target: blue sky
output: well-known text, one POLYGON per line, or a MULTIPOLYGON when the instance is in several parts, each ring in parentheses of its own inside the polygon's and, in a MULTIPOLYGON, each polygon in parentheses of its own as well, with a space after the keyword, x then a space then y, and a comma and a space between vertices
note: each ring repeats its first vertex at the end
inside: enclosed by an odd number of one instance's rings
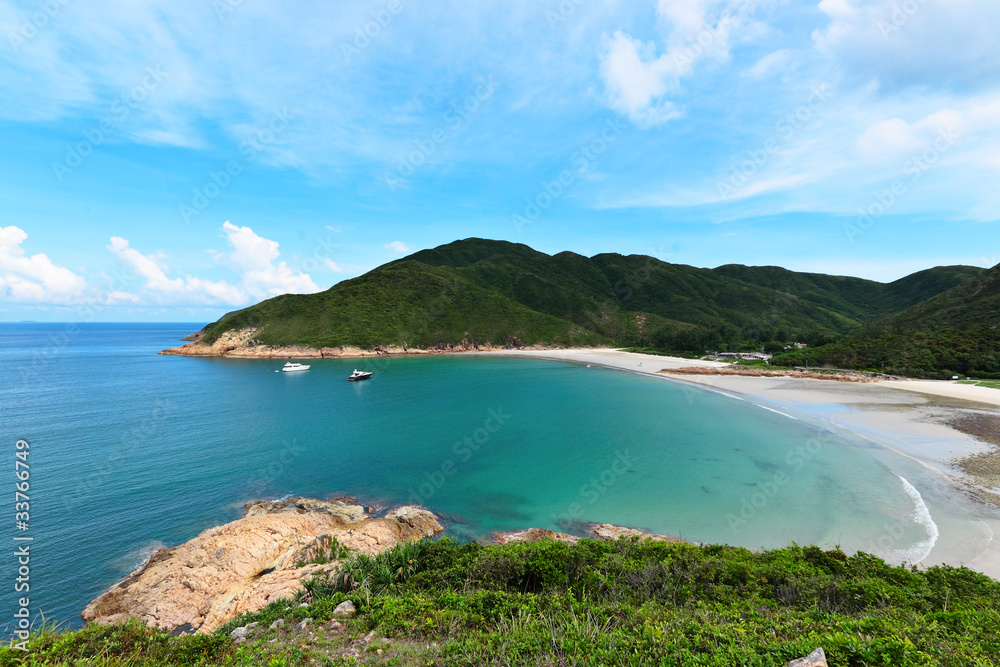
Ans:
POLYGON ((204 321, 278 293, 318 291, 417 249, 476 235, 525 243, 543 251, 642 253, 699 267, 741 262, 891 280, 937 264, 1000 264, 1000 49, 1000 6, 993 0, 710 0, 362 1, 331 4, 253 0, 106 0, 97 7, 74 0, 0 2, 0 320, 204 321))

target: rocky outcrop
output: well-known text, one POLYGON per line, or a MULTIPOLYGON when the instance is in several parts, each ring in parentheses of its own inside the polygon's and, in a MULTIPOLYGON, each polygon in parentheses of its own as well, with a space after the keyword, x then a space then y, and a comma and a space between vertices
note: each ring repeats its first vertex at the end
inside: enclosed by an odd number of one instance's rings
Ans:
POLYGON ((104 624, 122 622, 133 616, 168 631, 185 630, 209 633, 241 613, 259 610, 274 600, 290 597, 301 588, 301 582, 319 572, 330 572, 339 562, 302 565, 333 539, 355 552, 375 554, 402 542, 418 540, 444 530, 433 514, 421 508, 407 506, 395 510, 380 518, 371 518, 362 506, 344 500, 324 501, 298 498, 275 502, 257 502, 246 506, 244 518, 206 531, 186 543, 154 553, 148 562, 88 605, 82 614, 84 621, 104 624))
MULTIPOLYGON (((593 539, 616 540, 622 537, 634 537, 664 542, 685 542, 679 538, 657 534, 642 530, 608 524, 585 524, 582 529, 586 536, 593 539)), ((550 530, 538 528, 531 528, 525 530, 509 532, 500 532, 492 534, 490 541, 496 544, 535 542, 543 540, 556 540, 570 544, 574 544, 582 539, 577 536, 565 533, 557 533, 550 530)))
POLYGON ((828 667, 828 665, 824 651, 822 648, 818 648, 807 656, 789 662, 786 667, 828 667))
POLYGON ((571 544, 578 542, 580 538, 576 536, 564 533, 557 533, 550 530, 538 528, 524 529, 526 530, 507 532, 498 532, 491 535, 490 540, 493 544, 531 543, 546 540, 555 540, 571 544))
POLYGON ((262 344, 257 338, 261 329, 248 328, 223 333, 212 343, 204 343, 200 335, 190 343, 163 351, 158 354, 175 356, 208 357, 256 358, 262 359, 279 358, 313 359, 324 358, 363 358, 387 356, 406 356, 478 351, 492 351, 508 349, 524 349, 533 350, 556 349, 538 345, 524 346, 517 338, 510 338, 506 345, 484 344, 464 339, 458 344, 449 343, 426 349, 388 345, 365 349, 349 346, 315 348, 304 346, 273 346, 262 344))

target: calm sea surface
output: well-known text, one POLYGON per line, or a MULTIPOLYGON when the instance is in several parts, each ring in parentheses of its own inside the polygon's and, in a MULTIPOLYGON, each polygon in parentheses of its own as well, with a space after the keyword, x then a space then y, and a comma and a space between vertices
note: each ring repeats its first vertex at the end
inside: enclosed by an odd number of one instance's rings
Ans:
MULTIPOLYGON (((181 358, 155 355, 198 327, 190 324, 88 324, 69 331, 60 324, 1 324, 0 333, 0 469, 0 486, 0 535, 14 552, 14 536, 31 536, 31 609, 76 625, 83 606, 142 562, 154 547, 184 542, 206 528, 239 518, 243 502, 262 497, 351 495, 386 507, 415 501, 447 517, 450 534, 475 539, 492 531, 533 527, 572 531, 582 522, 611 522, 707 542, 774 547, 794 542, 871 549, 892 525, 894 544, 918 553, 928 548, 928 526, 921 521, 919 497, 872 455, 871 447, 744 401, 650 377, 553 361, 451 356, 380 361, 318 360, 302 374, 275 373, 283 361, 181 358), (30 442, 30 522, 28 531, 18 531, 15 522, 15 443, 20 437, 30 442), (370 381, 351 384, 344 379, 355 367, 376 371, 370 381)), ((15 608, 15 557, 0 558, 0 628, 7 626, 15 608)))

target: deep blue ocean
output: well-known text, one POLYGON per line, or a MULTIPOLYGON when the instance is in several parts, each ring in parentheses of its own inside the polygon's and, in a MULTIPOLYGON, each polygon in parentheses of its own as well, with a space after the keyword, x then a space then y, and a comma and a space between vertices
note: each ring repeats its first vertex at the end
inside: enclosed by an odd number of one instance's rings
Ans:
POLYGON ((299 495, 322 498, 344 494, 384 507, 417 502, 447 518, 449 534, 476 539, 496 530, 538 527, 572 531, 591 521, 629 525, 698 541, 774 547, 793 542, 863 548, 891 521, 906 526, 901 542, 914 545, 927 538, 923 526, 913 522, 914 504, 898 477, 872 457, 871 446, 741 400, 657 378, 563 362, 470 356, 415 357, 386 360, 314 360, 305 374, 275 373, 284 360, 198 359, 156 355, 201 325, 185 324, 0 324, 0 471, 0 537, 10 545, 0 563, 0 627, 7 626, 15 607, 14 536, 31 536, 30 608, 75 626, 84 605, 143 562, 154 547, 184 542, 205 529, 241 517, 242 505, 253 499, 299 495), (30 443, 30 523, 26 532, 15 525, 15 444, 19 438, 30 443), (350 384, 345 378, 355 367, 376 372, 370 381, 350 384))

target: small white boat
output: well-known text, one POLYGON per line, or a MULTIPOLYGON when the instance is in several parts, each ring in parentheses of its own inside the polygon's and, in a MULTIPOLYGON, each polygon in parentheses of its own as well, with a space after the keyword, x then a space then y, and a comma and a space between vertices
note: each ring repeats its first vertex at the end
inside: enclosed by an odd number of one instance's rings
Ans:
POLYGON ((296 362, 287 362, 281 370, 283 372, 291 372, 306 371, 311 367, 308 365, 304 365, 300 363, 296 362))
POLYGON ((348 378, 349 381, 356 381, 368 379, 372 376, 372 372, 365 372, 355 369, 351 375, 348 378))

